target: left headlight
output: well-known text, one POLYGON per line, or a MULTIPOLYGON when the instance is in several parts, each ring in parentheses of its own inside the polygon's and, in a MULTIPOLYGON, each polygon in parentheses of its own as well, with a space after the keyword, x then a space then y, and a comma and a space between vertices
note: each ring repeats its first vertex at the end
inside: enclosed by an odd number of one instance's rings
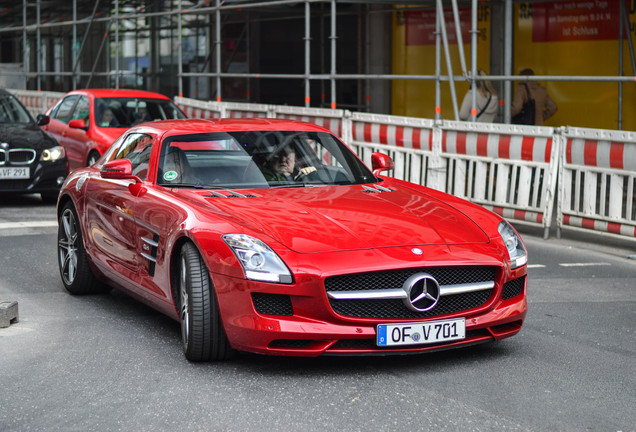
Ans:
POLYGON ((292 281, 292 277, 290 272, 280 257, 265 243, 253 237, 243 234, 227 234, 222 236, 223 239, 237 257, 243 268, 247 279, 269 282, 290 284, 292 281))
POLYGON ((520 237, 511 225, 506 221, 501 221, 498 226, 498 230, 503 240, 509 254, 512 268, 513 269, 523 266, 527 263, 527 251, 520 237))
POLYGON ((43 150, 40 160, 43 161, 50 161, 52 162, 62 158, 65 156, 65 151, 63 147, 59 146, 56 146, 51 148, 43 150))

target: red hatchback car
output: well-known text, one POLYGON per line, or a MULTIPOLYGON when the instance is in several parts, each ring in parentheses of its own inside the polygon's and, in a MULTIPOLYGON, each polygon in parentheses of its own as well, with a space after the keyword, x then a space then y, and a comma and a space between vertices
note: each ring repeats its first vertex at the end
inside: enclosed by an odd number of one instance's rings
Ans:
POLYGON ((380 175, 394 165, 388 156, 375 152, 372 172, 346 145, 324 128, 300 122, 268 119, 158 121, 128 129, 94 166, 74 171, 63 186, 58 203, 58 261, 63 284, 73 294, 101 292, 116 287, 181 322, 184 353, 190 361, 225 360, 236 350, 267 354, 303 356, 408 353, 460 347, 509 337, 519 332, 526 315, 527 251, 512 225, 486 209, 432 189, 380 175))
POLYGON ((127 128, 140 123, 154 120, 183 119, 187 116, 167 97, 157 93, 137 90, 86 89, 72 91, 59 100, 46 114, 50 117, 50 122, 42 128, 57 140, 66 150, 70 170, 92 165, 127 128))

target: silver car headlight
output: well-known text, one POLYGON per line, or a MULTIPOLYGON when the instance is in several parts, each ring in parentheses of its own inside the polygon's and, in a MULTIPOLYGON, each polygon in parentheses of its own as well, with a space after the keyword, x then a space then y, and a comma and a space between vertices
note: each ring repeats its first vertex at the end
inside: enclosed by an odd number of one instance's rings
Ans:
POLYGON ((63 147, 59 146, 56 146, 51 148, 44 150, 40 158, 41 161, 49 161, 53 162, 64 157, 65 155, 65 151, 63 147))
POLYGON ((506 221, 501 221, 498 226, 498 230, 503 240, 509 254, 511 263, 511 268, 514 269, 522 266, 527 263, 527 251, 520 237, 511 225, 506 221))
POLYGON ((284 283, 288 284, 292 282, 292 277, 290 272, 280 257, 265 243, 253 237, 243 234, 227 234, 222 236, 223 239, 237 257, 243 268, 247 279, 277 283, 284 283))

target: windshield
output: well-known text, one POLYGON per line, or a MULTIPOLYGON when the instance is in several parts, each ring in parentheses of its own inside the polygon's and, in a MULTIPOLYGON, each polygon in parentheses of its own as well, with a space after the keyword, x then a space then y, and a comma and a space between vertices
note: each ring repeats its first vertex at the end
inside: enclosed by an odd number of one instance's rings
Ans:
POLYGON ((298 131, 245 131, 241 132, 193 134, 170 137, 163 141, 157 176, 157 184, 174 187, 228 188, 306 187, 315 186, 361 184, 377 181, 374 175, 346 146, 330 133, 298 131))
POLYGON ((5 94, 0 94, 0 123, 22 123, 24 124, 33 123, 33 119, 29 113, 18 100, 14 95, 3 93, 5 94))
POLYGON ((127 128, 140 123, 156 120, 179 119, 183 119, 187 117, 171 100, 143 98, 100 98, 95 100, 95 116, 96 122, 99 127, 127 128))

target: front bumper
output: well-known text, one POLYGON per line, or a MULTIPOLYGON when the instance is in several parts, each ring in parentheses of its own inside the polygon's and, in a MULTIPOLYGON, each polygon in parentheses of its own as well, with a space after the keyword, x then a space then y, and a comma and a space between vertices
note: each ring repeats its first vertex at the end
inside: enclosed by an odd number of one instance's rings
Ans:
POLYGON ((516 334, 521 330, 527 312, 526 289, 527 284, 526 267, 511 271, 502 271, 497 277, 496 284, 487 301, 481 306, 452 313, 418 319, 410 318, 361 318, 340 315, 333 310, 325 292, 324 279, 300 278, 295 285, 287 286, 254 282, 216 274, 213 277, 225 330, 232 347, 239 350, 272 355, 306 356, 333 355, 370 355, 405 354, 454 348, 507 338, 516 334), (376 324, 432 321, 459 317, 466 318, 466 338, 459 341, 422 345, 413 345, 394 347, 380 347, 376 345, 376 324), (523 280, 521 289, 512 296, 504 294, 504 281, 519 280, 523 280), (272 296, 274 304, 269 308, 257 303, 261 295, 272 296), (283 299, 282 304, 276 304, 277 299, 283 299))
POLYGON ((0 179, 0 192, 5 193, 38 193, 57 192, 61 189, 62 184, 68 173, 67 160, 65 158, 52 162, 39 162, 33 163, 30 167, 31 176, 27 179, 0 179))

